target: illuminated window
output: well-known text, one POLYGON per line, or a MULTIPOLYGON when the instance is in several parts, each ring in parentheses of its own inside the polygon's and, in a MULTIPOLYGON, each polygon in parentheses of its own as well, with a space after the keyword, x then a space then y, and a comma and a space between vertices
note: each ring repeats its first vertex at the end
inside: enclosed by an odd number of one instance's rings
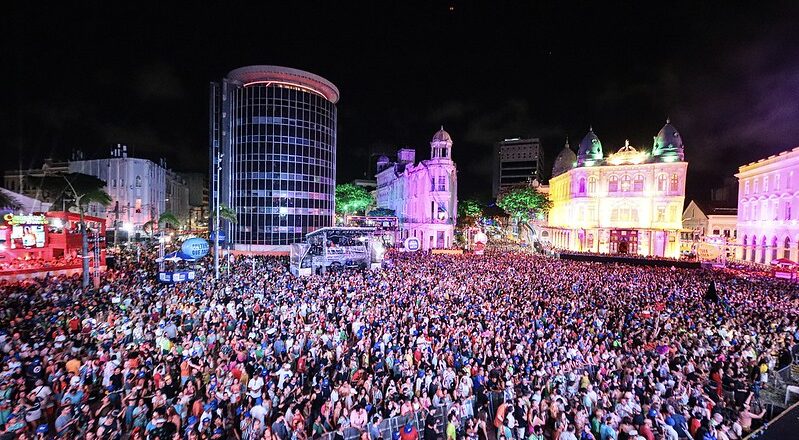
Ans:
POLYGON ((788 259, 790 259, 790 239, 789 237, 785 237, 784 241, 783 254, 783 258, 788 259))
POLYGON ((588 178, 588 190, 590 194, 592 194, 596 193, 596 185, 597 181, 596 177, 592 176, 588 178))
POLYGON ((579 180, 579 184, 578 193, 582 195, 583 194, 585 194, 586 188, 586 182, 585 178, 580 178, 579 180))
POLYGON ((629 192, 631 188, 631 180, 630 176, 626 175, 622 177, 621 184, 621 188, 623 192, 629 192))
POLYGON ((618 177, 616 176, 610 176, 608 186, 608 191, 612 193, 614 193, 618 191, 619 184, 618 177))
POLYGON ((136 176, 135 181, 135 185, 137 188, 141 188, 142 184, 142 180, 140 176, 136 176))
POLYGON ((780 175, 778 174, 774 176, 774 189, 777 191, 781 190, 780 189, 780 175))
POLYGON ((764 192, 768 192, 769 186, 769 176, 764 176, 763 183, 763 190, 764 192))
POLYGON ((438 177, 438 190, 441 191, 446 191, 446 176, 442 176, 444 175, 438 177))
POLYGON ((742 248, 742 260, 746 260, 747 256, 747 248, 748 242, 748 238, 746 235, 743 237, 742 248))
POLYGON ((662 174, 658 176, 657 181, 657 185, 658 191, 665 192, 666 190, 666 184, 667 178, 665 174, 662 174))
POLYGON ((745 195, 748 195, 750 190, 750 183, 747 179, 744 184, 744 191, 745 195))
POLYGON ((637 175, 634 181, 633 187, 633 191, 638 192, 642 192, 644 188, 644 179, 643 175, 637 175))
POLYGON ((669 184, 669 191, 672 192, 677 192, 678 190, 678 185, 679 181, 678 176, 677 174, 672 174, 671 177, 669 184))
POLYGON ((666 212, 665 207, 658 207, 656 213, 656 221, 659 222, 664 222, 665 220, 665 216, 666 212))

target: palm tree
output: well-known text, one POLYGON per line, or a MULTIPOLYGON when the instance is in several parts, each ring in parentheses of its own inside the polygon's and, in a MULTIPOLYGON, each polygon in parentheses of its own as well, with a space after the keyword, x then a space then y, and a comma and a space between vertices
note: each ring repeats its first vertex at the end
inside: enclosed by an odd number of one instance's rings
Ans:
MULTIPOLYGON (((229 207, 225 205, 219 205, 219 214, 220 220, 226 220, 232 223, 237 223, 237 213, 234 209, 229 207)), ((213 223, 215 214, 211 212, 211 214, 209 218, 213 223)))
POLYGON ((54 206, 62 202, 67 209, 74 207, 79 211, 82 240, 82 252, 83 288, 87 287, 89 283, 88 237, 85 220, 85 213, 87 205, 94 203, 106 207, 111 204, 112 198, 105 190, 106 182, 96 177, 80 173, 58 173, 50 176, 39 177, 29 180, 31 184, 55 196, 54 206))
POLYGON ((158 220, 158 224, 159 228, 164 228, 171 227, 173 230, 179 227, 181 223, 174 214, 168 212, 164 212, 159 216, 158 220))

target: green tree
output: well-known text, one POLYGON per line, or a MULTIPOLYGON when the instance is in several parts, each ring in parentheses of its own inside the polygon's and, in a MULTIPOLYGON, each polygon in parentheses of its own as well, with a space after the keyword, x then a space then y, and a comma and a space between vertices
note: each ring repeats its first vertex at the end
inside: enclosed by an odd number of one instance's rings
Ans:
MULTIPOLYGON (((80 215, 80 226, 82 238, 82 256, 88 256, 88 237, 85 220, 85 212, 88 205, 94 203, 107 207, 111 204, 112 198, 105 190, 106 182, 96 177, 80 173, 59 173, 51 175, 28 180, 30 184, 39 188, 55 197, 53 206, 63 205, 68 209, 75 207, 80 215)), ((83 286, 87 287, 89 283, 89 258, 82 258, 83 264, 83 286)))
POLYGON ((550 210, 552 203, 545 194, 541 193, 531 185, 525 184, 511 186, 500 192, 496 204, 510 216, 522 222, 526 222, 539 215, 545 214, 550 210))
POLYGON ((374 197, 362 187, 351 183, 345 184, 337 185, 335 192, 336 202, 335 207, 336 213, 347 215, 366 211, 374 202, 374 197))
POLYGON ((367 215, 377 217, 387 217, 396 216, 396 214, 395 210, 390 209, 386 208, 376 208, 369 211, 368 211, 367 215))
POLYGON ((478 201, 474 199, 466 199, 458 202, 458 220, 465 225, 474 225, 484 214, 483 205, 478 201))
MULTIPOLYGON (((219 214, 220 220, 226 220, 232 223, 237 223, 237 213, 234 209, 222 204, 219 206, 220 216, 219 214)), ((214 221, 215 213, 211 213, 209 218, 212 224, 214 221)))

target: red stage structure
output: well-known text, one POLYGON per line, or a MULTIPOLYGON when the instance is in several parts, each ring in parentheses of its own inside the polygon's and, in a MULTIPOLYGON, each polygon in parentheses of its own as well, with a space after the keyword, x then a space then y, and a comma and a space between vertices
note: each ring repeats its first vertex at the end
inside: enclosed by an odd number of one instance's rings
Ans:
MULTIPOLYGON (((29 215, 5 214, 0 222, 0 276, 16 278, 35 276, 43 272, 70 271, 80 270, 82 266, 81 260, 82 238, 80 231, 80 214, 64 211, 52 211, 44 213, 36 213, 29 215)), ((105 219, 96 217, 84 216, 88 231, 90 267, 104 270, 106 265, 105 240, 105 219)))

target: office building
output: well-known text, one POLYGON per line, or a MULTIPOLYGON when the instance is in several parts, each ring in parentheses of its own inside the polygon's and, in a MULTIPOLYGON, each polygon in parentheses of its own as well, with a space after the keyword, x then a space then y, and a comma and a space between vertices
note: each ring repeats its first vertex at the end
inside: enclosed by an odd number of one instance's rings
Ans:
POLYGON ((530 138, 526 139, 514 138, 504 140, 495 144, 494 159, 493 184, 492 191, 493 197, 497 197, 500 191, 516 184, 530 182, 534 180, 541 181, 541 174, 542 149, 539 138, 530 138))
POLYGON ((248 66, 231 71, 220 83, 211 83, 210 112, 211 213, 215 208, 215 191, 218 182, 220 203, 237 211, 237 223, 222 221, 221 227, 231 248, 243 251, 288 251, 290 244, 303 240, 306 234, 319 228, 332 226, 334 221, 336 153, 336 106, 339 96, 337 88, 324 78, 301 70, 275 66, 248 66))
POLYGON ((457 168, 451 157, 452 138, 442 127, 433 137, 430 144, 431 150, 430 159, 415 163, 415 150, 406 148, 398 150, 397 161, 393 163, 387 156, 381 156, 377 162, 377 207, 393 210, 398 220, 401 240, 411 237, 417 237, 420 241, 423 250, 452 247, 454 243, 454 227, 457 216, 457 168))
POLYGON ((796 194, 799 189, 799 147, 739 167, 739 172, 735 175, 739 180, 738 197, 738 259, 764 264, 783 257, 796 262, 799 257, 799 226, 796 213, 799 213, 799 199, 796 194))
POLYGON ((668 121, 655 138, 651 151, 638 150, 627 143, 615 153, 605 156, 598 136, 591 129, 580 143, 578 152, 572 166, 567 166, 573 155, 564 147, 563 159, 555 161, 557 165, 549 182, 552 207, 548 217, 548 236, 555 247, 567 250, 617 254, 632 254, 678 258, 680 253, 680 238, 687 166, 684 156, 683 142, 677 129, 668 121))

